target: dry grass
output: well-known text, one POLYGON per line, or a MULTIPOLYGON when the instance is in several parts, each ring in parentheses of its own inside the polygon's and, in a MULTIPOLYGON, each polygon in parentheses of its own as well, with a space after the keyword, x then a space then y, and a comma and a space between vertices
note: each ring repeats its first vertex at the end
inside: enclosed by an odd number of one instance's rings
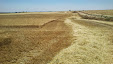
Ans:
POLYGON ((19 26, 32 25, 39 25, 37 26, 42 25, 50 21, 61 18, 62 17, 63 19, 64 15, 65 14, 27 14, 23 15, 0 15, 0 26, 3 26, 1 25, 6 26, 19 26))
MULTIPOLYGON (((102 20, 109 21, 113 21, 113 16, 111 15, 103 14, 105 15, 101 14, 105 12, 98 11, 100 10, 94 12, 94 10, 91 11, 86 11, 78 12, 78 13, 81 17, 85 19, 89 19, 102 20), (97 12, 99 13, 96 13, 97 12), (101 13, 100 14, 100 12, 101 12, 101 13)), ((111 12, 107 12, 109 14, 113 14, 111 12)), ((107 10, 106 9, 106 11, 107 11, 107 10)))
POLYGON ((70 29, 64 25, 63 20, 68 17, 72 15, 70 14, 26 14, 28 15, 24 14, 26 15, 1 15, 0 18, 0 63, 3 64, 18 64, 25 63, 23 64, 29 63, 34 64, 32 63, 37 63, 38 61, 43 64, 44 62, 45 64, 51 60, 53 56, 54 56, 62 49, 67 47, 71 44, 70 39, 71 41, 71 35, 69 34, 70 29), (40 28, 38 27, 32 27, 29 25, 36 26, 41 26, 40 28), (33 60, 36 59, 42 59, 42 61, 38 60, 33 60), (21 27, 23 26, 30 26, 28 27, 21 27), (58 47, 60 44, 61 46, 58 49, 58 47), (50 54, 52 55, 47 55, 50 54), (55 49, 57 50, 54 50, 55 49), (48 57, 45 57, 46 56, 48 57), (30 61, 32 62, 29 62, 30 61))
POLYGON ((105 15, 109 15, 113 16, 113 10, 90 10, 88 11, 83 11, 83 12, 91 14, 100 14, 105 15))
POLYGON ((113 30, 111 22, 109 23, 105 22, 101 22, 97 21, 98 22, 82 19, 76 14, 72 14, 76 16, 74 16, 66 20, 64 24, 64 19, 73 15, 69 13, 64 14, 64 13, 55 13, 49 14, 51 13, 41 14, 33 14, 29 13, 31 14, 26 14, 20 15, 22 14, 15 15, 17 14, 11 15, 0 15, 0 63, 3 64, 48 64, 46 63, 51 64, 112 64, 113 58, 113 37, 112 32, 113 34, 112 28, 113 30))
POLYGON ((113 39, 112 39, 113 37, 112 32, 113 32, 112 30, 113 28, 108 26, 105 26, 105 27, 101 24, 92 23, 91 21, 87 20, 86 21, 82 20, 83 21, 74 19, 72 19, 72 21, 68 19, 68 20, 65 21, 65 22, 67 25, 72 27, 73 29, 73 36, 77 36, 76 38, 78 39, 74 40, 73 41, 73 45, 72 45, 69 47, 63 50, 53 58, 53 60, 49 63, 47 64, 113 64, 113 39))
POLYGON ((7 45, 9 45, 11 42, 11 38, 0 38, 0 46, 7 45))

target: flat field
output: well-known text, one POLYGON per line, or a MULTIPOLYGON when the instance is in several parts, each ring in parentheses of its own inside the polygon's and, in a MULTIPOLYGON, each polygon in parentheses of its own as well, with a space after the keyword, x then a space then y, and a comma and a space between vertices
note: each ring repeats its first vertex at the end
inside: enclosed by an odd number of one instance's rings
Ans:
POLYGON ((66 18, 72 15, 72 14, 55 13, 51 13, 43 12, 45 13, 33 14, 35 13, 31 14, 32 13, 28 14, 5 14, 0 15, 0 64, 24 64, 29 63, 33 64, 34 63, 45 64, 52 59, 53 56, 59 51, 64 48, 68 47, 71 43, 70 44, 71 39, 70 30, 63 22, 65 19, 66 18), (44 61, 41 61, 42 60, 44 61), (32 62, 29 62, 30 61, 32 62))
MULTIPOLYGON (((37 26, 43 25, 43 24, 47 23, 53 20, 55 20, 61 18, 61 17, 64 18, 65 16, 64 14, 53 14, 51 13, 51 14, 45 14, 43 13, 43 14, 40 13, 40 14, 33 14, 31 13, 31 14, 26 13, 26 14, 24 13, 24 14, 10 14, 8 15, 6 14, 6 15, 4 14, 4 15, 0 15, 0 26, 29 26, 29 25, 37 25, 37 26)), ((67 16, 67 15, 66 16, 67 16)))
POLYGON ((35 13, 30 13, 4 14, 0 14, 0 64, 113 64, 113 22, 103 21, 98 20, 82 19, 77 13, 55 12, 43 12, 37 13, 33 12, 35 13))

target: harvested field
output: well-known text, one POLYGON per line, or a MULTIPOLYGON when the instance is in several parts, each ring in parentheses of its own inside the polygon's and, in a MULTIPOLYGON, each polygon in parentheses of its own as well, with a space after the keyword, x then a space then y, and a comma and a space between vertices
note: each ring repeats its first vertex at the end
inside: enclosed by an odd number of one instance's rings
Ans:
POLYGON ((97 20, 83 19, 76 13, 52 12, 53 13, 47 12, 43 12, 34 14, 36 13, 31 14, 31 13, 11 14, 4 14, 0 15, 0 64, 113 64, 113 34, 112 36, 113 30, 113 22, 109 22, 97 20))
POLYGON ((32 64, 35 63, 35 64, 39 63, 41 64, 45 64, 51 60, 53 56, 55 56, 60 50, 69 46, 70 44, 71 46, 71 40, 72 38, 70 30, 72 30, 63 23, 64 19, 72 15, 70 14, 31 14, 29 15, 4 15, 0 16, 0 64, 30 64, 28 63, 32 64), (40 26, 38 27, 33 27, 35 26, 40 26), (33 26, 30 26, 31 25, 33 26), (49 54, 51 55, 48 55, 49 54), (43 61, 40 61, 41 60, 43 61), (32 62, 29 62, 30 61, 32 62))
POLYGON ((112 31, 113 33, 113 27, 108 25, 104 24, 103 24, 100 22, 97 23, 97 22, 89 20, 81 19, 77 17, 79 15, 75 15, 75 19, 74 17, 71 17, 65 20, 65 23, 69 26, 73 28, 73 36, 76 36, 76 40, 73 40, 73 44, 67 48, 60 51, 60 53, 55 56, 50 63, 47 64, 113 64, 113 36, 112 31))
POLYGON ((49 22, 53 20, 55 20, 61 18, 61 17, 64 18, 69 15, 64 16, 66 15, 62 14, 25 14, 23 15, 0 15, 0 26, 24 26, 35 25, 39 26, 49 22))

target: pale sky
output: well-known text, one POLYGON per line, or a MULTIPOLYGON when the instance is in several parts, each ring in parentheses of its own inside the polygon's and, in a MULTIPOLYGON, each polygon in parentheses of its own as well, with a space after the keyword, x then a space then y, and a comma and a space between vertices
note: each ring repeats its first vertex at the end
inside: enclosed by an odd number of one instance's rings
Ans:
POLYGON ((0 12, 12 12, 27 11, 61 11, 76 10, 97 10, 101 9, 99 10, 106 9, 113 9, 113 0, 0 0, 0 12))

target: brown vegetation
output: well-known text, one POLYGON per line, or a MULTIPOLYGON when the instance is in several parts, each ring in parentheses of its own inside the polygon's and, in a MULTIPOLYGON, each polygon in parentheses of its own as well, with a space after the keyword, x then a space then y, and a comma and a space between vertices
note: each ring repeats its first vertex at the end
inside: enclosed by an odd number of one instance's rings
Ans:
POLYGON ((47 64, 113 64, 113 36, 112 31, 113 33, 113 27, 106 24, 100 23, 104 21, 97 22, 90 20, 77 18, 78 15, 76 14, 75 18, 73 17, 68 18, 65 22, 67 25, 73 28, 73 36, 76 36, 76 40, 73 40, 73 44, 67 48, 65 49, 64 49, 55 56, 50 63, 47 64))
POLYGON ((55 13, 57 12, 51 13, 43 12, 40 14, 39 12, 38 14, 32 13, 34 14, 29 13, 25 13, 9 14, 0 15, 0 64, 48 64, 46 63, 51 64, 112 64, 113 62, 113 56, 112 58, 113 52, 113 34, 112 36, 113 30, 113 22, 99 21, 97 20, 83 19, 75 12, 63 12, 55 13))
POLYGON ((72 38, 70 32, 71 29, 70 29, 63 23, 64 19, 72 15, 70 14, 26 14, 28 15, 24 14, 26 15, 1 15, 0 18, 0 63, 5 64, 14 64, 29 63, 31 64, 36 63, 45 64, 51 60, 53 56, 54 56, 62 49, 67 47, 71 44, 71 40, 72 38), (40 61, 41 60, 43 61, 40 61), (30 61, 32 62, 29 62, 30 61))

